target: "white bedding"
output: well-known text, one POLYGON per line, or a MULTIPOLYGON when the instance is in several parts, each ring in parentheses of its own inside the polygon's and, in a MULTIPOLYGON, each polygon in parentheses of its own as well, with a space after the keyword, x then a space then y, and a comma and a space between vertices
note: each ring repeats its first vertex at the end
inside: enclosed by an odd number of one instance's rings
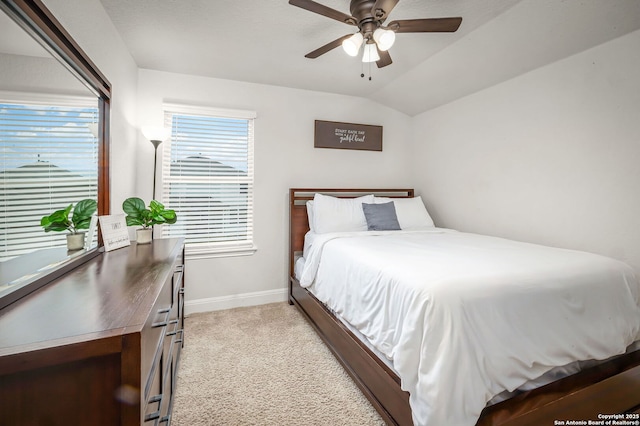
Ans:
POLYGON ((391 360, 402 381, 402 388, 409 391, 415 425, 474 425, 488 400, 505 390, 510 391, 556 367, 580 360, 601 359, 624 353, 627 346, 640 338, 640 286, 631 268, 624 263, 594 254, 553 248, 436 228, 423 231, 402 231, 337 233, 316 235, 312 245, 307 247, 300 279, 302 287, 310 286, 316 296, 366 336, 375 347, 391 360))

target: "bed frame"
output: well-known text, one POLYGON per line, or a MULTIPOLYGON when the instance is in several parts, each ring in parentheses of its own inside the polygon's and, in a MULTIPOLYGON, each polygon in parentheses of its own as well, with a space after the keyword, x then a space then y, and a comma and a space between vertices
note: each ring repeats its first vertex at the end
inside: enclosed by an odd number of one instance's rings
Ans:
MULTIPOLYGON (((408 393, 401 390, 399 377, 389 368, 314 296, 301 286, 294 276, 294 262, 302 252, 305 235, 309 228, 305 203, 317 193, 344 198, 350 198, 368 194, 379 196, 406 198, 414 196, 414 189, 336 189, 301 188, 289 190, 290 214, 289 302, 300 310, 387 424, 392 425, 413 425, 408 393)), ((568 420, 600 420, 599 414, 626 414, 628 419, 640 420, 640 354, 639 350, 534 390, 522 393, 512 398, 486 408, 476 425, 531 426, 555 425, 568 420)))

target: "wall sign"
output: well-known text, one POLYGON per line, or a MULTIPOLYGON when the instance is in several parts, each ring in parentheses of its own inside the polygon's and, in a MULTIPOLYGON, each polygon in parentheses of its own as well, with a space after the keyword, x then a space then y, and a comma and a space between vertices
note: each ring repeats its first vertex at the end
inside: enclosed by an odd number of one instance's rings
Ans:
POLYGON ((382 126, 347 123, 315 120, 314 147, 319 148, 353 149, 358 150, 382 151, 382 126))

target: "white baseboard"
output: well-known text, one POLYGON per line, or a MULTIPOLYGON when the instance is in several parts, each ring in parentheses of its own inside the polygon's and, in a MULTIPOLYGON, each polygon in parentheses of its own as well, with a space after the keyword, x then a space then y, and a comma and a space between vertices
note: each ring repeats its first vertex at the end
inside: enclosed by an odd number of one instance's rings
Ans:
POLYGON ((279 289, 233 295, 202 299, 191 300, 185 301, 185 316, 194 313, 209 312, 247 306, 252 306, 270 303, 282 302, 287 300, 288 289, 279 289))

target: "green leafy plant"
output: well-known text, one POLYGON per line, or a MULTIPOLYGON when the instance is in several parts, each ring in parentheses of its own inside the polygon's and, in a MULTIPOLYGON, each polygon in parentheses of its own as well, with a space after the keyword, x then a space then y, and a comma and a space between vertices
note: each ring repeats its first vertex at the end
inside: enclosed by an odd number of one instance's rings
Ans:
POLYGON ((89 229, 92 215, 97 211, 97 204, 96 200, 88 199, 80 200, 74 207, 71 203, 64 209, 55 211, 50 215, 42 217, 41 224, 45 232, 55 231, 56 232, 68 231, 72 234, 77 234, 80 230, 89 229))
POLYGON ((129 226, 141 226, 145 229, 157 224, 172 224, 176 222, 177 216, 174 210, 166 209, 164 205, 154 200, 151 201, 148 208, 146 207, 144 201, 141 199, 136 197, 132 197, 125 200, 122 206, 125 213, 127 214, 126 219, 126 224, 129 226))

